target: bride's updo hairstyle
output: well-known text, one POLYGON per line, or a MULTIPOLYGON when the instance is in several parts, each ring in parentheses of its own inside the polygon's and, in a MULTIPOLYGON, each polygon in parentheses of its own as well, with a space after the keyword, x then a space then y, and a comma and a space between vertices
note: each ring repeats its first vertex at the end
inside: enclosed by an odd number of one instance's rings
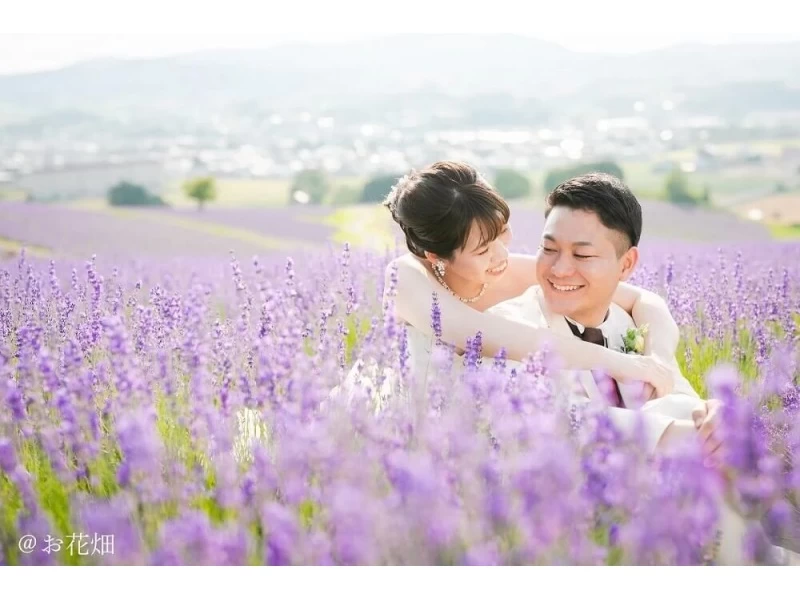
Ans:
POLYGON ((383 203, 390 211, 394 220, 403 231, 408 249, 415 255, 424 259, 426 250, 445 260, 451 260, 455 251, 465 249, 473 223, 477 221, 481 232, 481 243, 490 242, 498 237, 509 220, 510 211, 507 203, 481 176, 473 167, 466 163, 453 161, 439 161, 422 170, 412 172, 401 178, 393 188, 383 203))

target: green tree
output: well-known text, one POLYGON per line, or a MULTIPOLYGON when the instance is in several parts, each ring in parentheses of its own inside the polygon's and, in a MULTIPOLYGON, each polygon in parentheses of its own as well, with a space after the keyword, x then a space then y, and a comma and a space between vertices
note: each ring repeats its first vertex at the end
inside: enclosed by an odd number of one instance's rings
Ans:
POLYGON ((119 206, 166 205, 161 197, 149 193, 145 187, 124 181, 122 181, 109 189, 107 195, 107 200, 110 206, 119 206))
POLYGON ((665 186, 665 194, 667 201, 677 204, 688 205, 693 205, 710 204, 710 192, 708 187, 705 188, 702 194, 694 195, 690 190, 688 177, 680 168, 676 167, 669 174, 666 179, 665 186))
POLYGON ((212 177, 199 177, 185 182, 183 188, 185 194, 195 200, 198 204, 198 209, 202 210, 206 202, 212 201, 217 198, 216 180, 212 177))
POLYGON ((360 190, 356 187, 348 185, 340 185, 332 193, 331 203, 338 205, 343 205, 356 203, 360 197, 360 190))
POLYGON ((561 183, 571 178, 585 174, 596 172, 602 172, 614 176, 624 181, 624 172, 620 166, 616 163, 611 161, 601 161, 603 162, 583 163, 555 169, 549 171, 544 181, 544 192, 548 193, 561 183))
POLYGON ((401 174, 381 174, 370 179, 364 186, 360 199, 361 203, 379 203, 385 200, 392 188, 403 175, 401 174))
POLYGON ((319 169, 304 169, 297 173, 294 178, 290 190, 290 203, 304 203, 321 204, 329 189, 329 184, 328 179, 324 171, 319 169))
POLYGON ((499 193, 506 199, 515 199, 529 196, 531 192, 531 184, 529 179, 521 173, 512 169, 499 169, 495 175, 494 186, 499 193))

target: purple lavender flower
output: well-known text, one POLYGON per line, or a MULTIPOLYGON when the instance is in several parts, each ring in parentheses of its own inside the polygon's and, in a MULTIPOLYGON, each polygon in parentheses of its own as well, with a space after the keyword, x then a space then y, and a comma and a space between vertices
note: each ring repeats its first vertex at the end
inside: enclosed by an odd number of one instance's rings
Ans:
POLYGON ((441 323, 441 313, 437 293, 433 292, 432 297, 431 320, 431 326, 434 333, 437 343, 441 343, 442 330, 441 323))

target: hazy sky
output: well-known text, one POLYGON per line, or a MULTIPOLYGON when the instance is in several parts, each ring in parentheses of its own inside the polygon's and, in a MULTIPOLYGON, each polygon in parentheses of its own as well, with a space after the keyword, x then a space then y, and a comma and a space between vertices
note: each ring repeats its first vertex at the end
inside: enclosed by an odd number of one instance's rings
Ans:
POLYGON ((757 7, 750 2, 739 9, 720 3, 695 0, 665 0, 656 5, 638 0, 558 0, 549 6, 532 8, 534 3, 517 0, 495 0, 473 4, 468 0, 399 0, 390 3, 367 0, 288 0, 277 7, 240 0, 223 0, 203 5, 197 0, 135 0, 127 2, 101 0, 28 0, 4 7, 0 29, 0 74, 55 68, 90 58, 157 56, 210 48, 262 47, 288 41, 342 41, 402 32, 452 32, 517 33, 553 41, 575 50, 630 52, 651 49, 688 41, 709 43, 786 41, 800 39, 794 19, 787 15, 784 0, 759 0, 757 7))

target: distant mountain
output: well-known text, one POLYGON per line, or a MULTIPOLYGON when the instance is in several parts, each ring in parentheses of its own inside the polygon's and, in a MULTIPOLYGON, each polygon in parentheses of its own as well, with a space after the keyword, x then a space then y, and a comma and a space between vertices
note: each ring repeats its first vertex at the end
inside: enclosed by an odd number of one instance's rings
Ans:
POLYGON ((54 71, 0 76, 0 106, 25 107, 26 113, 75 109, 94 111, 133 107, 154 113, 184 111, 188 105, 203 109, 256 102, 273 106, 360 102, 367 98, 423 93, 468 96, 483 94, 507 94, 552 102, 588 99, 602 101, 638 93, 689 88, 709 88, 756 81, 800 86, 800 43, 707 46, 685 45, 630 55, 575 52, 553 43, 517 35, 439 35, 407 34, 343 43, 291 44, 256 50, 216 50, 152 59, 90 61, 54 71))

